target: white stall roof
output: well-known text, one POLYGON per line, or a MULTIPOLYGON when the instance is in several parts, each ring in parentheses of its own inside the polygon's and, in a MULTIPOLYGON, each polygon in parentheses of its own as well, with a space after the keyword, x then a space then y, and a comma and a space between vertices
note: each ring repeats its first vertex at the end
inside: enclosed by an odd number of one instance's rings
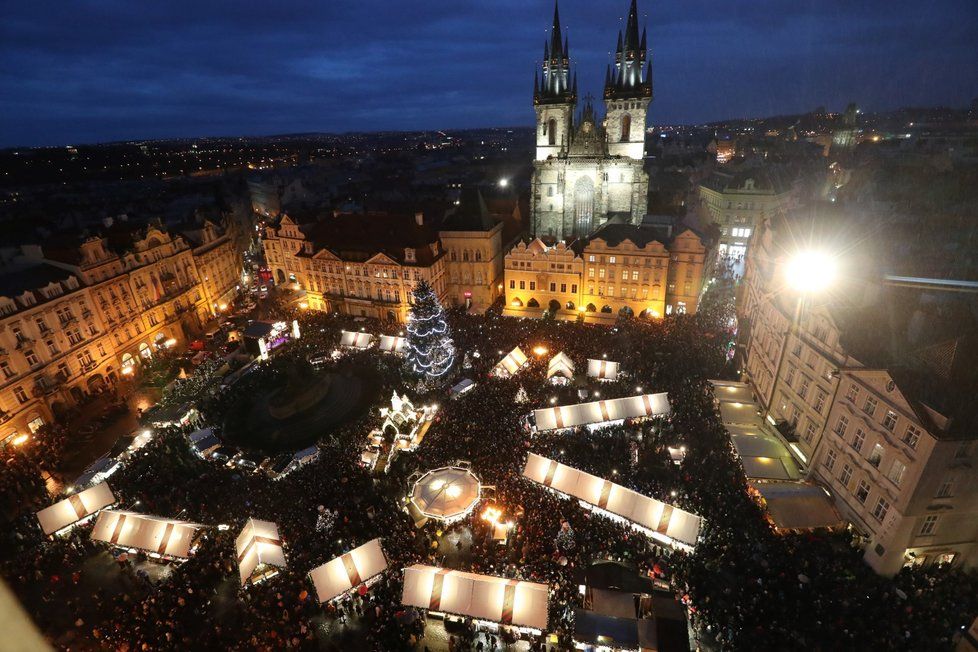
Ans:
POLYGON ((587 376, 604 380, 616 380, 619 372, 619 363, 613 361, 593 359, 588 359, 587 376))
POLYGON ((467 616, 477 619, 542 630, 547 629, 549 590, 547 585, 446 569, 418 564, 404 569, 403 604, 431 610, 467 616))
POLYGON ((361 332, 355 332, 343 330, 341 334, 340 346, 348 348, 367 349, 372 343, 374 338, 372 334, 361 332))
POLYGON ((388 563, 380 544, 380 539, 376 538, 312 570, 309 575, 313 582, 319 601, 326 602, 357 586, 387 569, 388 563))
POLYGON ((549 361, 548 365, 547 378, 550 378, 556 375, 560 375, 568 379, 572 379, 575 371, 575 366, 568 356, 561 351, 549 361))
POLYGON ((670 410, 667 393, 655 393, 579 404, 538 409, 534 411, 536 429, 541 431, 567 428, 583 425, 600 423, 632 418, 663 416, 669 414, 670 410))
POLYGON ((185 559, 189 557, 191 547, 197 531, 203 525, 121 510, 103 510, 99 515, 91 536, 93 540, 100 541, 127 548, 136 548, 155 554, 185 559))
POLYGON ((246 584, 260 566, 274 566, 280 568, 286 568, 286 563, 283 546, 279 534, 277 524, 252 518, 248 520, 243 529, 236 539, 236 554, 239 565, 239 571, 242 584, 246 584))
POLYGON ((380 335, 379 350, 391 353, 403 353, 406 342, 404 337, 385 335, 380 335))
POLYGON ((116 499, 107 483, 101 482, 37 512, 36 516, 43 531, 47 535, 60 531, 86 518, 115 503, 116 499))
POLYGON ((516 347, 501 360, 494 368, 494 374, 505 377, 515 375, 527 362, 528 358, 520 348, 516 347))
POLYGON ((702 524, 700 517, 606 480, 538 455, 531 453, 523 471, 524 477, 559 492, 581 500, 598 508, 614 514, 656 534, 667 541, 694 546, 702 524))

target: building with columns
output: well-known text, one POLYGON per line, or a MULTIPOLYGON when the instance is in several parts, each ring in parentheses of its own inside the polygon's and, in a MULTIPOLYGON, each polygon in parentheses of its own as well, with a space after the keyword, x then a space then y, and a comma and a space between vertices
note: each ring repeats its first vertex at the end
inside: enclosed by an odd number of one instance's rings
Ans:
POLYGON ((466 188, 462 191, 458 207, 440 223, 438 234, 447 256, 447 298, 449 303, 482 312, 491 306, 503 292, 503 222, 493 219, 478 188, 466 188))
POLYGON ((545 43, 542 75, 538 71, 534 83, 534 106, 536 114, 536 151, 531 191, 532 235, 548 242, 588 236, 612 218, 637 225, 646 213, 648 202, 648 176, 644 169, 645 132, 648 107, 652 99, 651 61, 647 61, 646 31, 639 33, 636 1, 632 0, 624 32, 619 32, 614 65, 607 68, 604 91, 605 117, 598 117, 592 99, 587 98, 578 112, 577 74, 571 75, 568 39, 563 35, 556 5, 550 40, 545 43))

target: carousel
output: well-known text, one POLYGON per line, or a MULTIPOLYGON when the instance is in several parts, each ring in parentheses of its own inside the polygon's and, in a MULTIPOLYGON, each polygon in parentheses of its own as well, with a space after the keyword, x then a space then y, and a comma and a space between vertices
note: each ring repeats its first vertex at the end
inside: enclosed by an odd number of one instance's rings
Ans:
POLYGON ((481 497, 481 481, 465 466, 450 466, 432 470, 419 477, 413 484, 410 501, 419 512, 425 517, 447 523, 455 522, 464 518, 474 509, 481 497))

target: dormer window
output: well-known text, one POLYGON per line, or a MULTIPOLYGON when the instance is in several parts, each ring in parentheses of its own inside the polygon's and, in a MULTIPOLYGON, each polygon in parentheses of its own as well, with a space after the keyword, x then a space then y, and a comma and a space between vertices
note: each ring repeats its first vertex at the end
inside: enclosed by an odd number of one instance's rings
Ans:
POLYGON ((415 250, 408 247, 405 251, 405 262, 416 262, 415 254, 415 250))

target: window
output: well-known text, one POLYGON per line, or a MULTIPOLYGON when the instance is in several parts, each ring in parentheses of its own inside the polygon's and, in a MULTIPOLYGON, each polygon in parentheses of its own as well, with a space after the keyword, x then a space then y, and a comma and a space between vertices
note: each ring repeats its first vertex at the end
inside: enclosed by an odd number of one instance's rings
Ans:
POLYGON ((898 460, 894 460, 887 475, 888 479, 896 485, 900 485, 905 474, 906 466, 898 460))
POLYGON ((633 271, 632 274, 632 281, 638 281, 639 279, 639 272, 637 271, 633 271))
POLYGON ((855 494, 856 499, 862 504, 865 504, 869 494, 870 488, 869 484, 864 480, 860 480, 855 494))
POLYGON ((551 118, 545 126, 545 132, 548 137, 548 143, 551 147, 556 144, 556 119, 551 118))
POLYGON ((594 263, 596 260, 595 256, 593 255, 589 255, 588 260, 588 262, 594 263))
POLYGON ((939 518, 939 515, 927 515, 921 525, 919 533, 920 536, 931 536, 935 534, 936 529, 939 518))
POLYGON ((522 290, 526 289, 525 286, 525 282, 524 280, 520 280, 519 283, 519 288, 522 290))
POLYGON ((604 279, 606 270, 603 268, 602 267, 599 271, 599 277, 600 279, 604 279))
POLYGON ((561 293, 566 293, 567 289, 567 287, 566 283, 562 283, 560 286, 560 289, 561 293))
POLYGON ((19 386, 14 389, 14 394, 18 401, 22 404, 29 402, 29 398, 22 387, 19 386))
POLYGON ((10 366, 8 362, 4 360, 5 361, 0 361, 0 371, 2 371, 4 378, 7 379, 11 378, 16 375, 16 374, 10 366))
POLYGON ((595 277, 595 271, 593 267, 588 269, 588 277, 592 279, 595 277))
POLYGON ((793 383, 794 379, 795 371, 794 367, 789 366, 785 379, 786 384, 790 387, 793 383))
POLYGON ((840 474, 839 479, 843 486, 847 487, 851 479, 852 475, 852 468, 849 464, 845 464, 840 474))
POLYGON ((835 450, 829 450, 824 460, 823 459, 823 464, 828 471, 832 471, 836 463, 838 455, 835 450))
POLYGON ((851 447, 858 453, 860 453, 865 441, 865 432, 861 428, 857 428, 851 443, 851 447))
POLYGON ((810 387, 810 379, 804 376, 802 378, 801 384, 797 392, 799 396, 803 399, 805 399, 807 394, 810 387))
POLYGON ((834 431, 837 435, 844 438, 849 424, 849 419, 845 416, 840 416, 836 425, 834 431))
POLYGON ((556 292, 556 283, 552 282, 550 284, 550 292, 556 292))
POLYGON ((873 517, 878 521, 882 523, 889 509, 890 505, 884 498, 880 497, 877 502, 872 512, 873 517))
POLYGON ((576 284, 572 284, 571 288, 571 292, 576 294, 577 292, 577 286, 576 284))
POLYGON ((536 285, 535 281, 530 281, 529 285, 530 285, 529 289, 532 291, 536 289, 536 285))
POLYGON ((515 280, 511 280, 510 283, 510 289, 515 289, 515 280))
POLYGON ((916 449, 921 433, 920 429, 910 423, 907 428, 903 437, 903 441, 912 449, 916 449))
POLYGON ((809 421, 804 436, 806 442, 810 443, 813 441, 817 428, 816 423, 809 421))
POLYGON ((947 498, 953 495, 953 478, 946 478, 942 483, 938 489, 936 495, 937 498, 947 498))
POLYGON ((878 401, 873 397, 867 397, 867 398, 863 406, 863 411, 870 416, 873 416, 878 405, 878 401))
POLYGON ((876 443, 873 448, 871 453, 868 459, 869 463, 878 468, 881 464, 883 453, 883 447, 878 443, 876 443))
POLYGON ((794 356, 798 357, 800 358, 802 350, 802 346, 800 342, 799 342, 795 344, 795 345, 792 352, 794 356))
POLYGON ((609 259, 609 263, 611 264, 615 264, 616 262, 616 256, 610 256, 609 259))
POLYGON ((854 384, 850 384, 846 391, 845 398, 849 401, 855 403, 858 397, 860 390, 858 386, 854 384))
POLYGON ((883 420, 883 426, 888 430, 893 431, 898 419, 897 414, 890 410, 888 410, 883 420))
POLYGON ((819 389, 816 394, 814 406, 815 411, 821 414, 824 408, 827 395, 823 391, 819 389))
POLYGON ((629 141, 630 137, 631 118, 629 114, 625 113, 621 118, 621 131, 620 142, 625 142, 629 141))
POLYGON ((629 279, 629 274, 628 270, 623 270, 622 273, 622 281, 628 281, 629 279))
POLYGON ((33 350, 29 350, 25 352, 25 358, 29 366, 32 367, 38 364, 39 360, 33 350))

